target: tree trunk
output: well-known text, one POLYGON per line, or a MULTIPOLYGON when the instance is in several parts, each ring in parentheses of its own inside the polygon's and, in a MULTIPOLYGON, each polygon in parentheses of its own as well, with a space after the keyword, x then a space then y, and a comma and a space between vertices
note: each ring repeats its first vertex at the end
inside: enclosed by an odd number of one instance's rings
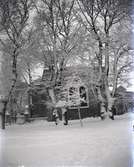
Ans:
POLYGON ((28 91, 28 106, 30 117, 32 117, 32 107, 31 109, 32 103, 32 98, 30 93, 28 91))
POLYGON ((15 48, 13 52, 12 59, 13 57, 12 62, 12 80, 11 87, 8 94, 6 101, 5 103, 4 101, 4 105, 2 115, 2 129, 5 129, 5 115, 7 108, 8 102, 9 104, 10 99, 13 94, 16 84, 17 80, 17 75, 18 77, 17 72, 17 59, 18 53, 17 52, 17 48, 15 48))
POLYGON ((49 88, 48 91, 49 96, 51 100, 51 105, 50 103, 51 106, 49 112, 49 120, 52 120, 53 119, 52 115, 53 117, 53 109, 54 109, 56 104, 56 100, 55 95, 54 88, 49 88))
POLYGON ((56 100, 54 90, 53 88, 49 88, 48 91, 50 97, 53 105, 57 104, 56 103, 56 100))
POLYGON ((103 60, 102 54, 103 56, 103 47, 102 42, 98 35, 97 33, 98 38, 99 50, 99 55, 97 56, 99 68, 99 75, 98 82, 99 84, 97 88, 98 97, 100 104, 100 116, 103 121, 107 116, 106 109, 105 100, 103 96, 103 90, 101 90, 101 86, 103 89, 104 85, 104 77, 103 72, 104 74, 103 70, 103 66, 102 63, 103 62, 102 58, 103 60))
POLYGON ((64 66, 64 59, 60 62, 59 66, 59 70, 58 74, 57 79, 58 82, 62 83, 62 79, 64 66))
POLYGON ((5 115, 8 102, 6 101, 3 102, 3 108, 2 113, 1 117, 2 115, 2 128, 4 131, 5 127, 5 115))
POLYGON ((115 55, 114 59, 113 70, 114 79, 113 84, 112 97, 114 97, 116 90, 118 82, 118 72, 117 68, 118 60, 119 59, 118 55, 119 54, 115 55))
POLYGON ((101 92, 100 87, 97 88, 98 97, 100 104, 100 116, 103 121, 106 117, 107 116, 105 104, 105 100, 102 95, 101 92))
POLYGON ((32 85, 32 79, 31 70, 30 63, 27 63, 28 70, 29 84, 29 89, 27 93, 28 95, 28 106, 30 117, 32 117, 32 108, 31 107, 32 103, 31 90, 30 89, 32 85))
POLYGON ((113 98, 111 94, 108 86, 104 89, 106 89, 107 103, 107 111, 109 118, 114 119, 114 114, 112 110, 114 104, 115 98, 113 98))
POLYGON ((109 89, 109 32, 106 32, 106 36, 105 49, 105 71, 104 75, 105 73, 104 77, 105 81, 104 81, 106 99, 107 103, 106 102, 107 106, 107 114, 111 119, 115 119, 114 118, 113 114, 112 109, 114 102, 114 98, 112 98, 112 94, 109 89))

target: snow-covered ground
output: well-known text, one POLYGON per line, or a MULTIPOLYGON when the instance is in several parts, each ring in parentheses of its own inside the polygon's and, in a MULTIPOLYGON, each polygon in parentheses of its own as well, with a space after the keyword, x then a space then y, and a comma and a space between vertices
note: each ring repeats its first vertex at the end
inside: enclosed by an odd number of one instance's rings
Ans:
POLYGON ((0 139, 1 149, 1 167, 132 167, 132 160, 133 150, 132 137, 134 132, 132 128, 132 121, 134 117, 134 114, 127 114, 115 117, 115 121, 109 120, 102 121, 98 118, 83 119, 84 126, 81 128, 79 121, 80 120, 70 121, 68 126, 64 126, 61 124, 57 126, 52 122, 41 121, 37 121, 23 125, 13 125, 6 127, 5 131, 0 130, 1 141, 0 139))

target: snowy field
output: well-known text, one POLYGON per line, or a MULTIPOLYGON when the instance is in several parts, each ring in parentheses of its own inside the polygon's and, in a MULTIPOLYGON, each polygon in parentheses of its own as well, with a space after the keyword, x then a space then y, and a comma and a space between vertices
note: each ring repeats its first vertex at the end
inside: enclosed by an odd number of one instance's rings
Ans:
POLYGON ((79 120, 71 121, 69 122, 69 126, 64 126, 61 124, 57 126, 52 122, 40 121, 35 121, 29 124, 21 125, 13 125, 6 127, 5 131, 0 131, 1 138, 0 142, 1 146, 1 163, 0 167, 132 167, 132 158, 133 152, 132 137, 134 132, 132 128, 132 121, 134 118, 134 114, 127 114, 115 117, 115 121, 109 120, 102 121, 98 118, 83 119, 84 126, 82 128, 80 125, 79 120))

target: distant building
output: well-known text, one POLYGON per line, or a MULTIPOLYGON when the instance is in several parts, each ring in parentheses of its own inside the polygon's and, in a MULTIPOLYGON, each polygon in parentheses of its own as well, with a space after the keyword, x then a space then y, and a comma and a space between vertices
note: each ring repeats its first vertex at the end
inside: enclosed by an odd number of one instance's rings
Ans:
MULTIPOLYGON (((67 103, 72 103, 68 108, 68 113, 69 119, 73 119, 78 118, 77 103, 76 105, 77 101, 76 99, 81 98, 81 102, 80 104, 81 110, 81 114, 82 118, 86 117, 95 116, 99 116, 100 114, 100 109, 99 102, 95 94, 89 86, 91 81, 89 76, 91 75, 90 70, 90 69, 84 66, 78 66, 77 70, 72 67, 70 67, 64 70, 63 74, 62 83, 58 84, 55 91, 57 100, 63 100, 69 102, 67 103)), ((34 117, 51 117, 52 112, 51 114, 50 108, 49 110, 47 106, 47 102, 49 99, 46 87, 49 86, 49 81, 50 73, 48 69, 47 68, 44 72, 43 78, 35 80, 33 83, 33 87, 29 88, 29 90, 31 93, 31 116, 34 117)), ((128 92, 127 91, 124 87, 120 86, 119 86, 116 91, 116 95, 117 99, 115 103, 117 111, 116 114, 120 114, 125 112, 131 107, 132 109, 133 103, 134 92, 128 92)), ((16 96, 18 96, 22 97, 23 103, 24 106, 28 104, 28 96, 27 91, 29 86, 24 83, 19 83, 16 92, 16 96)), ((93 81, 97 78, 92 78, 93 81)))
POLYGON ((125 113, 129 111, 132 111, 134 107, 134 92, 128 91, 122 86, 119 86, 116 90, 115 97, 117 97, 116 101, 115 102, 116 110, 117 114, 121 114, 125 113))

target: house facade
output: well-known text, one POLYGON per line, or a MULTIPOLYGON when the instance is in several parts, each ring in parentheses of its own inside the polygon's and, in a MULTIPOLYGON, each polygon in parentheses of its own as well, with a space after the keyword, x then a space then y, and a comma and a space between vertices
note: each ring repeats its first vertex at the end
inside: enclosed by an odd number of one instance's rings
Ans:
MULTIPOLYGON (((82 118, 94 116, 95 117, 100 115, 100 107, 99 102, 95 93, 90 86, 90 78, 93 76, 90 76, 90 69, 86 68, 82 66, 83 67, 78 67, 78 69, 69 68, 64 70, 62 82, 62 85, 60 85, 56 86, 55 91, 56 100, 57 104, 60 101, 64 101, 68 104, 66 106, 68 111, 68 115, 69 119, 75 119, 79 118, 78 111, 78 107, 80 107, 81 116, 82 118)), ((48 90, 46 87, 46 82, 48 82, 49 73, 46 69, 46 73, 44 73, 44 78, 40 79, 37 80, 33 82, 33 88, 30 89, 31 93, 30 97, 30 113, 31 117, 48 117, 48 120, 52 120, 52 115, 53 105, 52 107, 48 107, 48 105, 50 98, 48 95, 48 90)), ((117 99, 115 103, 116 109, 116 114, 121 114, 128 111, 130 109, 128 108, 133 108, 133 93, 131 92, 127 92, 125 88, 121 87, 119 87, 116 91, 116 95, 117 99)), ((23 91, 21 89, 21 93, 23 102, 23 106, 27 105, 28 103, 28 98, 27 91, 23 92, 28 89, 23 85, 23 91)), ((61 116, 61 110, 59 106, 58 111, 59 109, 59 113, 61 116)))

